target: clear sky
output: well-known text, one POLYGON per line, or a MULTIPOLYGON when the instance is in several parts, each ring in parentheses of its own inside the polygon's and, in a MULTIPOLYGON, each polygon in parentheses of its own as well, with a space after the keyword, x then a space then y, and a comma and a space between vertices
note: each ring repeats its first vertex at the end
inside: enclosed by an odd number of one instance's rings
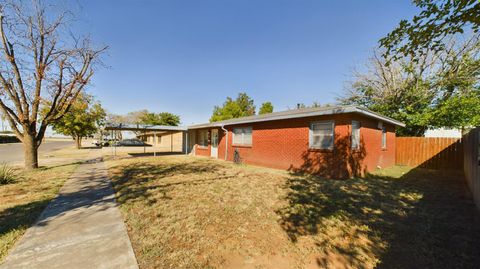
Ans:
POLYGON ((314 101, 331 104, 342 91, 353 67, 364 63, 373 48, 378 45, 378 40, 396 26, 402 18, 411 18, 417 11, 409 0, 344 1, 262 0, 172 0, 168 1, 118 0, 105 1, 88 0, 73 2, 74 8, 79 11, 77 25, 82 32, 90 33, 96 43, 110 45, 110 50, 103 60, 109 68, 98 70, 89 91, 98 98, 109 112, 121 114, 136 110, 147 109, 156 112, 166 111, 181 115, 183 124, 207 122, 215 105, 221 105, 227 96, 235 97, 240 91, 245 91, 254 99, 257 107, 264 101, 272 101, 276 112, 294 107, 296 103, 310 104, 314 101))

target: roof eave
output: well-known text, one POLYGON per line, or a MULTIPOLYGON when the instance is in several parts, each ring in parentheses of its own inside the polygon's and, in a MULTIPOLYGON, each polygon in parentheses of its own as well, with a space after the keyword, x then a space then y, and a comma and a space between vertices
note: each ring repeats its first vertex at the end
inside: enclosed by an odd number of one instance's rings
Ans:
POLYGON ((397 126, 403 127, 407 126, 405 124, 401 122, 385 116, 380 115, 371 111, 359 107, 355 107, 356 112, 360 113, 373 118, 386 122, 390 123, 397 126))
POLYGON ((266 118, 255 119, 234 121, 235 122, 219 122, 207 124, 188 126, 188 129, 198 129, 216 127, 245 124, 252 123, 270 121, 299 118, 326 115, 344 114, 347 113, 357 113, 361 114, 401 127, 405 127, 405 124, 401 122, 395 120, 356 106, 349 106, 335 109, 319 111, 299 113, 296 114, 282 115, 266 118))

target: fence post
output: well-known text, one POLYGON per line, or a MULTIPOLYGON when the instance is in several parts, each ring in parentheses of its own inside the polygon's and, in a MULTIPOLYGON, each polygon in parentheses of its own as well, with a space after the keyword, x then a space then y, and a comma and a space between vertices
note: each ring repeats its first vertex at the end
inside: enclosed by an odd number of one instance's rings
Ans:
POLYGON ((464 156, 464 170, 465 178, 472 193, 474 201, 480 211, 480 127, 477 127, 462 137, 463 142, 464 156))

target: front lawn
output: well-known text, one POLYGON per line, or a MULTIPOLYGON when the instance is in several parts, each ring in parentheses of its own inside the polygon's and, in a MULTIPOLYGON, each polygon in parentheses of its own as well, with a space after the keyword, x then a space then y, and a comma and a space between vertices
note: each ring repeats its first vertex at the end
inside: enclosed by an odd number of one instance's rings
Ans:
POLYGON ((130 237, 141 268, 393 268, 475 268, 480 262, 480 225, 479 217, 459 173, 409 169, 405 167, 396 167, 381 171, 365 179, 329 180, 251 166, 240 166, 225 162, 201 158, 177 156, 130 158, 108 161, 108 166, 130 237))
POLYGON ((0 263, 3 261, 9 250, 21 236, 25 233, 26 229, 34 223, 48 203, 54 198, 63 184, 69 177, 78 164, 67 164, 65 165, 39 168, 37 170, 25 172, 20 169, 16 169, 17 177, 17 181, 13 183, 4 185, 0 185, 0 263))

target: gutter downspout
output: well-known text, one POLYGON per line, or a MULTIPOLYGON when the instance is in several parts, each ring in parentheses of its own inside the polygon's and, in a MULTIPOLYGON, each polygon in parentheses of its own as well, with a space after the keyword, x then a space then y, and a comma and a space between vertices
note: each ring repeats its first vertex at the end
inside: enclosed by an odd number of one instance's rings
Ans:
POLYGON ((225 133, 226 135, 225 146, 226 146, 225 150, 225 154, 224 158, 225 162, 227 160, 228 152, 228 130, 224 128, 224 126, 222 123, 221 128, 225 133))

